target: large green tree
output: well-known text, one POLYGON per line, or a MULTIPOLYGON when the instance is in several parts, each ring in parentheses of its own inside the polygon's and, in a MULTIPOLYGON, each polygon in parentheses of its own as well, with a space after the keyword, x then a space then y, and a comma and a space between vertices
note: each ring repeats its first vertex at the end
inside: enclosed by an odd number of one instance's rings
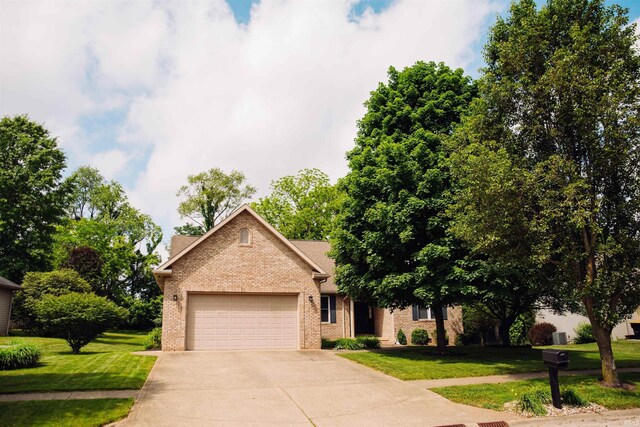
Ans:
POLYGON ((637 41, 634 25, 629 25, 626 10, 616 6, 605 6, 602 0, 550 0, 538 10, 534 0, 522 0, 513 4, 506 19, 500 18, 491 31, 485 50, 487 64, 480 82, 480 98, 463 129, 459 175, 464 177, 466 190, 458 193, 456 222, 457 235, 473 245, 475 250, 515 266, 552 271, 546 276, 570 299, 576 297, 591 322, 600 352, 604 385, 620 386, 611 345, 611 329, 640 305, 640 56, 634 45, 637 41))
POLYGON ((400 72, 392 67, 388 71, 389 83, 379 85, 365 104, 368 113, 359 121, 355 147, 347 155, 350 171, 339 183, 345 194, 332 241, 332 252, 337 264, 336 276, 339 289, 353 298, 392 308, 402 308, 414 303, 433 307, 438 331, 438 346, 440 351, 446 351, 443 314, 440 307, 454 303, 471 290, 456 275, 456 262, 464 256, 464 252, 448 232, 448 221, 443 212, 449 204, 449 179, 443 142, 451 133, 477 92, 475 85, 460 69, 453 70, 443 64, 419 62, 400 72))
POLYGON ((152 298, 159 292, 152 275, 153 266, 159 262, 159 257, 155 251, 162 238, 162 231, 148 215, 142 213, 131 205, 122 186, 118 182, 105 180, 97 169, 83 166, 70 175, 67 182, 72 191, 67 203, 67 211, 69 216, 63 225, 57 227, 53 256, 56 266, 67 266, 77 269, 91 284, 95 292, 119 302, 127 295, 135 297, 152 298), (80 251, 82 257, 77 256, 80 251))
POLYGON ((296 175, 285 176, 271 183, 272 193, 252 204, 252 208, 264 218, 288 239, 326 240, 330 236, 334 218, 338 210, 340 194, 336 186, 330 184, 328 175, 317 169, 303 169, 296 175))
POLYGON ((58 146, 56 141, 42 125, 30 121, 27 116, 3 117, 0 121, 0 275, 19 283, 27 271, 42 271, 49 266, 49 255, 55 226, 60 223, 64 215, 66 188, 62 183, 62 171, 65 167, 65 156, 58 146))
POLYGON ((256 191, 255 187, 245 184, 245 177, 242 172, 234 170, 228 175, 219 168, 213 168, 207 171, 194 175, 188 176, 188 184, 183 186, 178 190, 177 195, 183 199, 179 204, 178 211, 181 216, 189 219, 195 224, 190 224, 180 227, 176 227, 176 232, 184 234, 202 234, 214 227, 215 224, 227 216, 236 209, 246 200, 252 197, 256 191))

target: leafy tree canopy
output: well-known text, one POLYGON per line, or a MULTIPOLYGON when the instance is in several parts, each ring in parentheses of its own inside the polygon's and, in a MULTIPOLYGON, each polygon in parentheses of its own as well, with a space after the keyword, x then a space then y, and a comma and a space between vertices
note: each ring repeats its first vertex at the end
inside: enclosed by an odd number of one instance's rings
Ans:
POLYGON ((252 204, 252 208, 264 218, 288 239, 327 240, 330 236, 334 218, 338 210, 340 194, 336 186, 331 185, 328 176, 323 172, 317 169, 303 169, 296 175, 285 176, 271 183, 272 193, 252 204))
POLYGON ((36 327, 36 323, 35 304, 45 295, 54 295, 58 296, 72 292, 86 293, 91 291, 91 287, 76 271, 68 269, 62 269, 49 272, 30 272, 26 274, 22 284, 22 289, 15 293, 12 311, 12 316, 23 328, 32 329, 36 327))
POLYGON ((70 293, 59 296, 45 295, 36 303, 35 310, 39 327, 49 335, 65 339, 74 353, 78 354, 81 348, 109 329, 117 326, 127 318, 128 314, 127 310, 104 298, 91 293, 70 293))
POLYGON ((616 6, 605 6, 602 0, 549 0, 539 11, 534 0, 522 0, 513 4, 506 19, 500 18, 491 31, 485 53, 487 64, 480 82, 480 97, 463 129, 456 174, 466 189, 458 193, 454 230, 456 235, 473 245, 476 251, 515 266, 551 272, 547 277, 555 287, 581 302, 594 330, 600 352, 604 384, 619 385, 610 342, 612 328, 640 304, 640 55, 634 46, 638 39, 634 25, 629 25, 626 10, 616 6))
MULTIPOLYGON (((448 174, 444 162, 447 156, 442 143, 450 135, 476 93, 475 84, 459 69, 453 70, 443 64, 419 62, 400 72, 390 67, 388 84, 381 83, 365 104, 368 113, 359 121, 355 148, 347 154, 350 171, 339 183, 345 194, 332 244, 332 252, 337 264, 336 278, 340 290, 355 298, 391 308, 404 307, 413 303, 438 306, 457 302, 460 296, 473 291, 456 277, 456 263, 463 255, 459 246, 447 231, 448 221, 442 213, 450 203, 448 174)), ((438 344, 442 351, 445 345, 442 310, 435 309, 436 321, 440 330, 438 344)))
POLYGON ((65 197, 68 191, 62 181, 61 174, 65 166, 65 156, 47 130, 42 126, 29 120, 28 116, 2 117, 0 124, 0 275, 13 281, 19 283, 26 272, 44 270, 49 267, 49 255, 55 226, 60 223, 64 215, 65 197))
MULTIPOLYGON (((257 192, 255 188, 245 183, 244 173, 234 170, 230 174, 226 174, 219 168, 214 168, 205 172, 188 176, 188 184, 183 186, 178 190, 177 195, 183 199, 177 208, 180 215, 193 221, 200 229, 198 234, 202 234, 214 227, 216 223, 223 219, 236 209, 246 200, 252 197, 257 192)), ((187 231, 192 232, 196 230, 189 227, 187 231)))
POLYGON ((87 265, 90 260, 85 257, 80 259, 76 256, 78 252, 96 251, 101 265, 99 277, 91 277, 91 283, 97 294, 107 296, 116 301, 121 301, 125 295, 154 297, 159 291, 152 275, 153 266, 159 262, 159 257, 155 251, 162 238, 161 228, 152 221, 151 217, 140 212, 129 203, 125 192, 121 185, 115 181, 107 182, 95 168, 81 167, 66 180, 73 191, 68 203, 68 212, 70 216, 64 224, 57 227, 53 256, 55 265, 62 266, 67 265, 86 275, 88 268, 98 269, 96 256, 92 253, 91 266, 87 265))

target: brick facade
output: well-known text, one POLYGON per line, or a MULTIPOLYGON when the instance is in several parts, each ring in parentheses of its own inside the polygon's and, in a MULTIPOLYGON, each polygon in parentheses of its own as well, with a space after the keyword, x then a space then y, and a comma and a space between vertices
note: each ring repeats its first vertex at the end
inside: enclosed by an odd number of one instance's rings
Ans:
MULTIPOLYGON (((215 229, 201 239, 186 237, 172 240, 172 258, 155 272, 156 278, 164 289, 162 347, 165 351, 182 351, 186 349, 187 319, 190 294, 233 294, 296 295, 298 303, 298 349, 316 349, 321 347, 321 337, 332 339, 353 336, 352 301, 339 294, 333 280, 333 261, 326 254, 329 248, 328 242, 287 241, 247 207, 243 207, 215 229), (328 293, 336 296, 335 323, 320 323, 321 289, 324 294, 328 293), (239 237, 242 228, 250 231, 250 244, 241 244, 239 237)), ((411 332, 417 328, 425 328, 433 339, 436 321, 430 320, 413 321, 411 308, 392 312, 386 309, 373 308, 375 335, 390 343, 394 343, 400 327, 410 340, 411 332)), ((454 343, 458 333, 462 331, 462 315, 460 307, 448 308, 448 319, 445 324, 450 344, 454 343)))
POLYGON ((298 294, 299 336, 299 349, 313 349, 320 348, 320 302, 319 281, 312 279, 313 269, 247 211, 243 211, 238 215, 171 265, 172 274, 164 280, 163 331, 162 338, 163 350, 176 351, 185 350, 187 314, 189 295, 193 293, 241 293, 264 294, 298 294), (251 232, 251 245, 239 245, 239 231, 246 227, 251 232), (174 295, 178 295, 178 301, 174 301, 174 295), (313 302, 309 302, 309 296, 313 296, 313 302))

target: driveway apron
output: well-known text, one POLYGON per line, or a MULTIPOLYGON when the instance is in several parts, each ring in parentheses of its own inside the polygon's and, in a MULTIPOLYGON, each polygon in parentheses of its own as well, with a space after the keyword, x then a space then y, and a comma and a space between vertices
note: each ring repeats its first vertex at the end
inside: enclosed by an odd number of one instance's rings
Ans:
POLYGON ((437 394, 413 384, 396 379, 339 357, 328 351, 266 351, 238 352, 169 352, 161 354, 129 417, 118 424, 124 426, 277 425, 353 426, 358 425, 418 425, 422 426, 485 422, 515 419, 514 415, 452 403, 437 394))

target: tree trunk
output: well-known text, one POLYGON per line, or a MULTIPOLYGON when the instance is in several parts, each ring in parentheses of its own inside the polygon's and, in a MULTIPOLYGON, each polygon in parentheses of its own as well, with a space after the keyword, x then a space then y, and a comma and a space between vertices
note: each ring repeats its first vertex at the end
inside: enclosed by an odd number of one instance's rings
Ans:
POLYGON ((593 331, 595 336, 599 351, 601 363, 602 377, 602 385, 609 387, 621 387, 622 383, 620 382, 615 364, 614 356, 611 344, 611 330, 598 324, 590 319, 593 331))
POLYGON ((433 305, 432 308, 436 323, 436 329, 437 341, 436 339, 437 349, 438 353, 443 354, 447 352, 447 348, 446 333, 444 323, 444 318, 442 308, 442 306, 438 304, 439 305, 433 305))
POLYGON ((501 345, 509 347, 511 346, 510 337, 510 330, 515 320, 513 319, 503 319, 498 327, 500 340, 501 340, 501 345))

